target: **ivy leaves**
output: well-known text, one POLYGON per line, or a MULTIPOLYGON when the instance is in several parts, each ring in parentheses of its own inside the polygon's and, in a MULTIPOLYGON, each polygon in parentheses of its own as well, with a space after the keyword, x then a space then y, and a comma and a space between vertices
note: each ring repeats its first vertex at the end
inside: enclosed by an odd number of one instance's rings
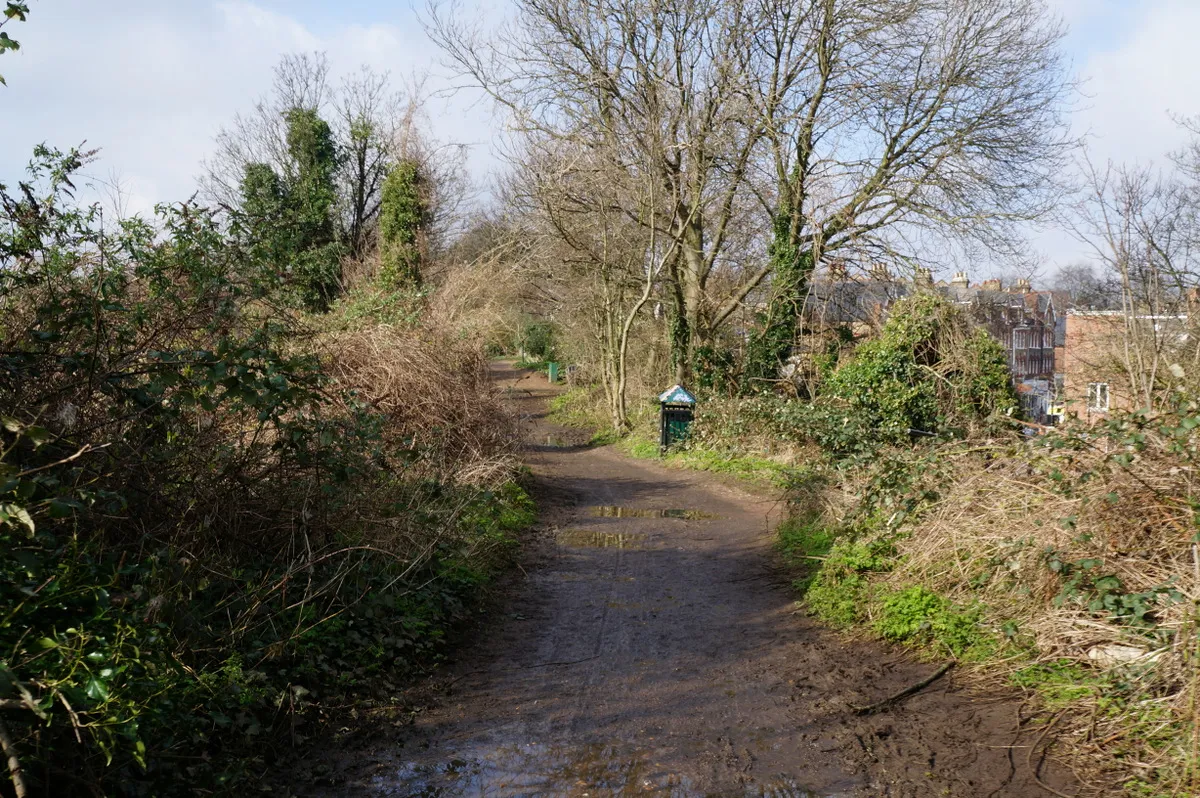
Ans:
MULTIPOLYGON (((28 3, 9 0, 5 3, 4 18, 0 23, 0 29, 13 20, 25 22, 29 11, 28 3)), ((20 43, 13 39, 6 31, 0 30, 0 54, 10 51, 16 51, 20 49, 20 43)), ((7 85, 4 77, 0 73, 0 85, 7 85)))

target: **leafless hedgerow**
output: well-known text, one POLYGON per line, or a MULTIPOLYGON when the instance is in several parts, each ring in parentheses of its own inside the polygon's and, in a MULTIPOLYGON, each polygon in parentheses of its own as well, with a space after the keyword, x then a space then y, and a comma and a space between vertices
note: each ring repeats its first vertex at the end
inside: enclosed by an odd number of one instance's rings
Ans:
POLYGON ((476 346, 456 342, 436 332, 397 329, 387 325, 327 334, 323 342, 330 371, 339 388, 386 417, 385 437, 391 445, 404 447, 417 454, 416 469, 429 469, 429 474, 458 484, 492 486, 511 478, 518 464, 517 452, 520 441, 514 418, 504 410, 502 400, 490 377, 487 361, 476 346))

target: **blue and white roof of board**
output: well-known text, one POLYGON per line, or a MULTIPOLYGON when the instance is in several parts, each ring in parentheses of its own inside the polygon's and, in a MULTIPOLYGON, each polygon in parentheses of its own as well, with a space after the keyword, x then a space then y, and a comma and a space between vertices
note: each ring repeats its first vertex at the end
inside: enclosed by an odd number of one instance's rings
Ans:
POLYGON ((696 398, 681 386, 677 384, 660 395, 659 398, 660 403, 681 404, 696 404, 696 398))

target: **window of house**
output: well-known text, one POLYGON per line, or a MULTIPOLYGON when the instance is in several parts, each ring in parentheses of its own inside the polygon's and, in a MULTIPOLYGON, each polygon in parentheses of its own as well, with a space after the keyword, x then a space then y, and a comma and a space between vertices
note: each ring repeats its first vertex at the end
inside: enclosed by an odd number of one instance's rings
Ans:
POLYGON ((1107 412, 1109 409, 1109 385, 1106 383, 1088 383, 1088 407, 1089 411, 1100 412, 1107 412))

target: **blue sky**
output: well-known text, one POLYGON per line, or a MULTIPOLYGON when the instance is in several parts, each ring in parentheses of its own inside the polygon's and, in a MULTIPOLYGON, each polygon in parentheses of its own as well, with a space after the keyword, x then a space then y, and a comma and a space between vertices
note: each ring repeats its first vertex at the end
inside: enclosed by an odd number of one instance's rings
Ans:
MULTIPOLYGON (((432 70, 431 88, 448 86, 437 65, 438 54, 425 37, 411 3, 380 0, 127 0, 117 4, 90 0, 35 0, 28 23, 9 27, 24 49, 0 57, 0 70, 10 85, 0 89, 0 181, 16 178, 34 144, 44 141, 65 147, 84 141, 102 148, 102 160, 91 169, 99 178, 120 178, 134 210, 189 196, 218 128, 269 88, 271 67, 284 52, 326 50, 337 74, 365 63, 403 78, 419 70, 432 70)), ((1099 160, 1159 161, 1183 139, 1168 113, 1200 114, 1200 46, 1193 40, 1200 27, 1200 0, 1048 0, 1071 27, 1066 46, 1085 93, 1072 120, 1078 132, 1090 134, 1093 157, 1099 160)), ((497 162, 489 147, 496 123, 488 109, 472 96, 433 99, 428 112, 438 139, 472 144, 471 169, 481 183, 497 162)), ((1034 239, 1053 264, 1080 259, 1084 251, 1062 231, 1046 230, 1034 239)), ((500 17, 506 0, 482 0, 483 13, 500 17)))

